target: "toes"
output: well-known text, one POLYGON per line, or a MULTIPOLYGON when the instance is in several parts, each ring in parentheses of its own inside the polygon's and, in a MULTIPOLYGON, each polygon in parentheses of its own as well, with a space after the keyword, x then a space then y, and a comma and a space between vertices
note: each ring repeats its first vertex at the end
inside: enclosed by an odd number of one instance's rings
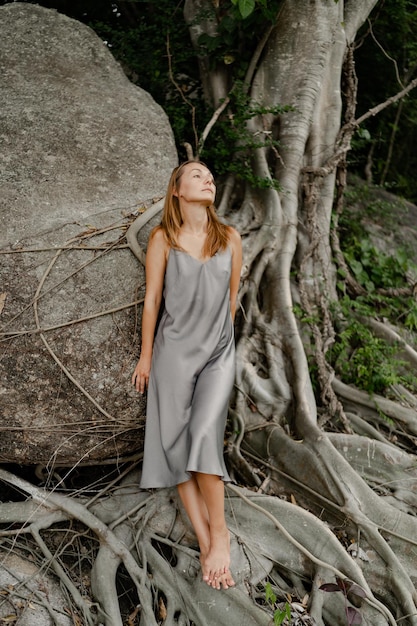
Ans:
POLYGON ((228 570, 219 577, 213 579, 212 584, 211 586, 216 589, 223 589, 225 590, 236 585, 231 574, 230 570, 228 570))
POLYGON ((231 587, 235 585, 235 582, 229 569, 225 574, 223 579, 227 587, 231 587))

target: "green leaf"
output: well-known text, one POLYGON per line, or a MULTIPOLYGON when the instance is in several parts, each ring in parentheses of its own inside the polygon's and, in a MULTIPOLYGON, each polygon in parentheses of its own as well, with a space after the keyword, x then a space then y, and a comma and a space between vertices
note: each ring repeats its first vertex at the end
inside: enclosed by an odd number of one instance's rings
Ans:
POLYGON ((238 0, 238 5, 240 13, 243 19, 245 19, 254 11, 255 7, 255 0, 238 0))
POLYGON ((273 592, 271 584, 267 581, 265 588, 265 595, 267 602, 272 603, 270 604, 275 604, 277 598, 274 592, 273 592))
POLYGON ((285 619, 291 620, 291 607, 289 603, 287 602, 283 610, 282 611, 278 609, 275 611, 274 616, 274 625, 277 626, 281 626, 281 625, 285 619))
POLYGON ((285 612, 282 612, 278 610, 274 612, 274 625, 277 626, 281 626, 281 625, 283 621, 286 617, 285 612))
POLYGON ((370 141, 371 137, 371 135, 369 131, 367 129, 363 128, 359 128, 357 132, 358 135, 361 139, 365 139, 366 141, 370 141))
POLYGON ((350 262, 350 265, 352 270, 357 277, 361 275, 363 271, 363 266, 361 262, 354 259, 353 258, 350 262))
POLYGON ((231 33, 236 30, 236 28, 237 22, 231 17, 227 15, 221 20, 221 27, 223 31, 231 33))

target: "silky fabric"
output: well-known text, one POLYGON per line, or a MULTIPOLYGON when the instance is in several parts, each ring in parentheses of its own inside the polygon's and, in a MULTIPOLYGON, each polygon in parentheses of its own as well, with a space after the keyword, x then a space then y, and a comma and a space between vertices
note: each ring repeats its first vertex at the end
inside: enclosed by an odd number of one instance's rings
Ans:
POLYGON ((234 334, 230 308, 231 251, 229 247, 203 262, 182 250, 170 249, 164 283, 164 307, 155 338, 148 389, 146 426, 141 488, 170 487, 189 480, 192 472, 220 475, 225 482, 230 480, 223 458, 224 433, 230 396, 235 377, 235 357, 234 334))

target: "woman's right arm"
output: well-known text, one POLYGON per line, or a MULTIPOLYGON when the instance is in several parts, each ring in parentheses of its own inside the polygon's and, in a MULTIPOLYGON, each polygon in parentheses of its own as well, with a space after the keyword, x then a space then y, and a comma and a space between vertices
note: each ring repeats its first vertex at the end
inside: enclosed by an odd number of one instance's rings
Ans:
POLYGON ((139 360, 132 376, 132 383, 138 392, 143 394, 148 385, 152 356, 154 336, 157 319, 161 302, 168 252, 168 245, 166 241, 162 230, 159 229, 152 234, 149 241, 146 257, 146 290, 142 318, 142 328, 141 351, 139 360))

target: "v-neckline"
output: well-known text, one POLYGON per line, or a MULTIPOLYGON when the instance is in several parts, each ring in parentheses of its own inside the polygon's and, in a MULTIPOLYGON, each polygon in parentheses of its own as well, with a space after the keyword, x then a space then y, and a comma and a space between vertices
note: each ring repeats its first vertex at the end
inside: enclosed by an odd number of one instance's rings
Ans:
POLYGON ((202 260, 196 257, 187 251, 183 249, 175 249, 179 252, 181 252, 195 261, 199 264, 201 265, 205 265, 217 255, 217 251, 213 256, 207 258, 204 260, 202 260))

